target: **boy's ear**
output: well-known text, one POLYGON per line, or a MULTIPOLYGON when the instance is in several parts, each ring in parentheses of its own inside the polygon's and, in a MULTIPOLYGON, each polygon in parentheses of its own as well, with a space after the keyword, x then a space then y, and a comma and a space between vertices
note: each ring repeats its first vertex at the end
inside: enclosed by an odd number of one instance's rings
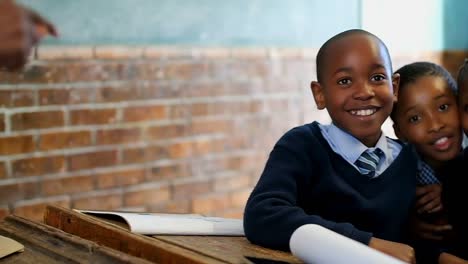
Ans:
POLYGON ((311 84, 311 90, 313 94, 314 98, 315 101, 318 109, 320 110, 324 109, 326 105, 325 102, 325 97, 323 89, 320 84, 320 83, 316 81, 312 81, 311 84))
POLYGON ((392 75, 392 80, 393 92, 394 102, 397 102, 399 89, 400 77, 401 76, 397 73, 396 73, 392 75))
POLYGON ((402 141, 406 141, 406 140, 402 134, 400 129, 398 125, 394 123, 393 123, 392 127, 393 127, 395 135, 396 135, 396 137, 402 141))

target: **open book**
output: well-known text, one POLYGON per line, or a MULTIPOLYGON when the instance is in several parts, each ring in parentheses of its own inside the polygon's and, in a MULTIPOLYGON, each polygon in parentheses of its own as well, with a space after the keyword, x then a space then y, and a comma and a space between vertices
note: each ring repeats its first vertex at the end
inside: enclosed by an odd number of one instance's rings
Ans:
POLYGON ((176 214, 154 213, 123 212, 115 211, 104 211, 84 210, 74 209, 75 211, 96 217, 102 220, 121 226, 134 233, 149 235, 208 235, 231 236, 244 236, 244 233, 242 220, 238 219, 215 217, 210 217, 193 214, 176 214))
POLYGON ((10 238, 2 236, 0 236, 0 259, 7 256, 12 254, 16 252, 23 252, 24 250, 24 246, 18 242, 10 238))

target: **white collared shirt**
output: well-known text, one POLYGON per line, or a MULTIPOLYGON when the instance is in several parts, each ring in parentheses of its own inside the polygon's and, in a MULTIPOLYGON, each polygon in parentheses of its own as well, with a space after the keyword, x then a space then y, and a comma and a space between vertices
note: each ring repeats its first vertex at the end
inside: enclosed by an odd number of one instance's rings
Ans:
POLYGON ((355 165, 355 161, 360 157, 362 153, 368 149, 373 150, 380 149, 382 152, 376 171, 375 177, 379 176, 382 172, 386 170, 398 155, 402 149, 402 145, 386 137, 383 132, 375 147, 369 148, 363 144, 353 136, 339 128, 332 123, 328 125, 319 124, 323 137, 326 139, 333 151, 341 156, 354 167, 359 171, 358 167, 355 165))

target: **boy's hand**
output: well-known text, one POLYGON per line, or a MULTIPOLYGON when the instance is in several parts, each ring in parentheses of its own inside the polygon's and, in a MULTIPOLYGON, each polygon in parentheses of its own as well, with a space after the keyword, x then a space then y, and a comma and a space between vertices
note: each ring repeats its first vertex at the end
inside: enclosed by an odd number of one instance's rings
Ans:
POLYGON ((468 261, 460 258, 451 254, 443 252, 439 257, 438 262, 440 264, 468 264, 468 261))
POLYGON ((393 242, 386 240, 380 239, 373 237, 369 243, 369 247, 373 248, 386 254, 390 255, 407 263, 416 264, 415 253, 413 248, 408 245, 400 243, 393 242))
POLYGON ((411 217, 411 233, 419 238, 439 241, 444 239, 448 237, 452 231, 452 226, 448 224, 434 224, 428 223, 418 217, 415 215, 411 217))
POLYGON ((27 60, 33 46, 37 44, 41 38, 49 34, 57 37, 57 31, 53 25, 37 13, 20 5, 18 5, 12 0, 0 0, 0 68, 5 68, 8 70, 17 70, 23 67, 27 60))
POLYGON ((416 188, 416 194, 417 198, 416 205, 416 209, 419 214, 424 213, 431 213, 441 211, 443 207, 441 200, 442 185, 438 184, 430 184, 432 185, 427 185, 416 188))

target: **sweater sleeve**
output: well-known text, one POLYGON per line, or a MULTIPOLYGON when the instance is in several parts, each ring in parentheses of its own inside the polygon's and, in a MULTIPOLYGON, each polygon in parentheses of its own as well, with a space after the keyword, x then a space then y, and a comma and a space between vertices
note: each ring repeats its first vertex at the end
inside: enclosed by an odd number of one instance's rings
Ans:
MULTIPOLYGON (((309 215, 297 204, 298 190, 298 185, 304 182, 305 177, 312 177, 311 181, 314 181, 314 161, 309 158, 305 148, 312 147, 305 142, 305 138, 312 136, 299 132, 290 131, 278 141, 271 153, 264 170, 257 184, 251 194, 247 202, 244 214, 244 229, 247 239, 255 244, 276 249, 289 250, 289 240, 293 232, 299 227, 305 224, 317 224, 362 243, 368 244, 372 236, 369 232, 360 231, 349 223, 339 223, 327 220, 318 215, 309 215)), ((310 201, 311 203, 320 201, 310 201)))

